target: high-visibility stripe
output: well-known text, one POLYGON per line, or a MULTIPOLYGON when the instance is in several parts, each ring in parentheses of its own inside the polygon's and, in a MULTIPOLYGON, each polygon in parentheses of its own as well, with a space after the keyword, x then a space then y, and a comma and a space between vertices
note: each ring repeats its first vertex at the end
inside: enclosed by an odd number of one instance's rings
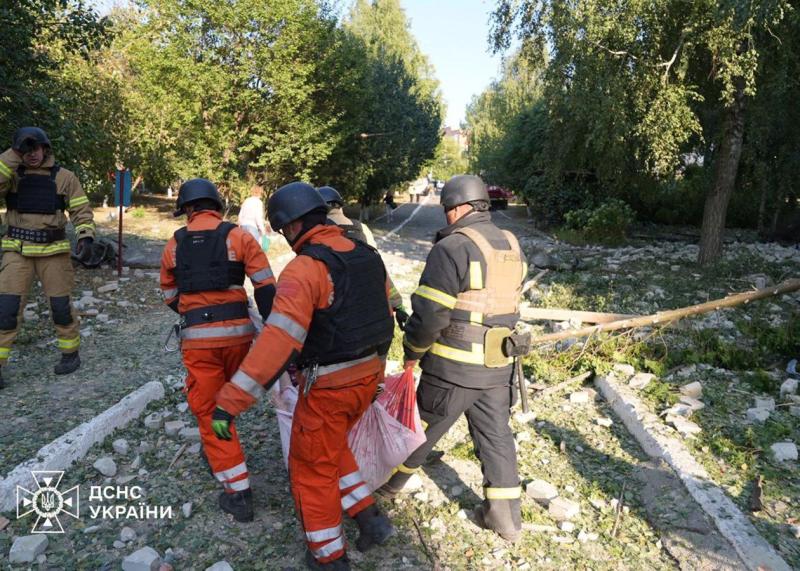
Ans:
POLYGON ((80 196, 73 198, 69 200, 68 207, 71 209, 81 205, 90 203, 88 197, 84 195, 85 196, 80 196))
POLYGON ((305 533, 307 541, 316 543, 328 541, 338 538, 342 535, 342 529, 341 524, 336 526, 319 530, 311 531, 306 531, 305 533))
POLYGON ((21 247, 21 240, 17 239, 3 238, 1 244, 2 250, 8 250, 19 251, 21 247))
POLYGON ((243 462, 229 469, 220 471, 214 473, 214 476, 220 481, 230 480, 247 472, 247 468, 246 463, 243 462))
POLYGON ((312 552, 317 560, 325 557, 329 557, 339 551, 344 549, 344 541, 343 536, 339 536, 338 538, 316 549, 312 549, 312 552))
POLYGON ((470 312, 470 322, 472 323, 479 324, 483 325, 483 314, 479 312, 470 312))
POLYGON ((257 271, 250 275, 250 279, 254 282, 261 282, 274 277, 274 275, 271 269, 266 269, 266 268, 257 271))
POLYGON ((248 323, 243 325, 231 326, 203 327, 190 327, 181 331, 181 338, 186 339, 203 339, 223 337, 234 337, 256 333, 253 323, 248 323))
POLYGON ((304 343, 307 336, 307 330, 291 318, 284 314, 271 312, 264 326, 269 325, 277 327, 283 330, 301 344, 304 343))
POLYGON ((21 241, 17 239, 2 238, 2 250, 19 252, 25 255, 35 256, 40 255, 49 255, 66 252, 70 252, 70 245, 68 241, 64 240, 45 245, 38 245, 21 241))
POLYGON ((370 494, 368 487, 364 484, 363 484, 352 491, 341 499, 341 504, 343 509, 346 510, 369 496, 370 494))
POLYGON ((479 290, 484 288, 483 279, 480 261, 470 261, 470 289, 475 290, 479 290))
POLYGON ((341 490, 346 489, 360 483, 364 483, 364 479, 358 470, 347 475, 340 478, 339 482, 339 486, 341 490))
POLYGON ((420 285, 415 291, 413 295, 415 295, 438 303, 450 309, 454 308, 457 302, 456 298, 440 290, 424 285, 420 285))
POLYGON ((521 497, 521 488, 518 486, 511 488, 501 488, 489 487, 485 488, 485 498, 489 500, 506 499, 516 499, 521 497))
POLYGON ((317 371, 317 375, 320 376, 326 375, 365 363, 377 357, 377 352, 364 357, 349 361, 318 367, 317 371))
POLYGON ((405 464, 401 464, 396 467, 397 471, 406 474, 412 474, 416 473, 419 469, 419 467, 415 468, 410 468, 405 465, 405 464))
POLYGON ((12 176, 12 172, 10 168, 1 161, 0 162, 0 174, 7 177, 7 178, 11 178, 12 176))
POLYGON ((95 225, 92 223, 86 223, 82 224, 79 224, 75 226, 75 230, 77 234, 78 233, 84 230, 88 230, 93 231, 95 230, 95 225))
POLYGON ((246 392, 257 400, 261 399, 265 392, 264 387, 251 377, 241 370, 238 370, 231 379, 232 383, 246 392))
POLYGON ((0 347, 0 359, 6 359, 8 358, 10 354, 11 348, 7 347, 0 347))
POLYGON ((234 482, 223 482, 223 487, 228 490, 236 491, 237 492, 246 490, 250 488, 250 482, 248 478, 234 482))
POLYGON ((455 361, 471 364, 480 365, 485 364, 484 351, 483 345, 472 342, 472 350, 468 351, 448 346, 438 343, 434 343, 430 350, 430 353, 455 361))
POLYGON ((163 295, 165 299, 169 299, 173 298, 178 295, 178 290, 177 288, 174 288, 170 289, 166 289, 162 290, 163 295))
POLYGON ((412 352, 419 353, 423 353, 427 352, 430 348, 430 346, 424 348, 420 348, 415 346, 408 341, 406 337, 404 337, 403 341, 403 345, 410 349, 412 352))
POLYGON ((62 350, 70 350, 79 348, 80 344, 80 336, 76 336, 76 337, 68 339, 64 338, 57 338, 57 344, 58 348, 62 350))

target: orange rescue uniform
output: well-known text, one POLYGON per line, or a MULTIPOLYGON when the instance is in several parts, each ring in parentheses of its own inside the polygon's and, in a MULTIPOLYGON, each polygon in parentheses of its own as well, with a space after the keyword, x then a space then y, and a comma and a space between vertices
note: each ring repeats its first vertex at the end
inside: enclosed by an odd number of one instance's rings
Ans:
MULTIPOLYGON (((216 438, 211 428, 212 416, 215 406, 215 395, 231 378, 247 354, 256 331, 248 316, 185 327, 181 333, 182 355, 187 374, 185 390, 189 406, 197 420, 204 451, 214 476, 221 482, 226 492, 232 493, 250 488, 249 476, 243 451, 235 429, 231 429, 232 439, 227 441, 216 438)), ((179 293, 175 274, 177 241, 173 236, 164 249, 161 262, 161 288, 167 305, 182 315, 193 310, 234 303, 247 303, 247 294, 243 286, 233 284, 228 289, 179 293)), ((231 230, 227 238, 228 259, 233 262, 243 262, 247 277, 252 281, 258 298, 269 301, 258 304, 262 315, 270 309, 261 306, 270 304, 275 291, 275 280, 267 259, 259 245, 251 235, 237 227, 231 230)), ((221 213, 203 209, 190 215, 187 227, 189 231, 214 230, 222 221, 221 213)))
MULTIPOLYGON (((363 358, 319 367, 313 388, 304 396, 305 375, 300 375, 299 397, 294 414, 289 455, 289 474, 296 509, 305 533, 308 547, 321 564, 344 556, 345 546, 341 515, 343 509, 352 517, 374 503, 347 442, 347 433, 370 404, 383 377, 384 356, 376 353, 363 358)), ((217 397, 217 405, 236 417, 257 401, 301 352, 315 311, 327 309, 332 303, 335 295, 332 279, 325 263, 305 255, 297 255, 281 273, 273 307, 264 329, 231 381, 222 387, 217 397)), ((292 247, 298 253, 305 244, 321 244, 340 252, 349 252, 355 247, 339 227, 319 225, 309 230, 292 247)), ((386 312, 391 317, 388 282, 386 292, 386 312)))

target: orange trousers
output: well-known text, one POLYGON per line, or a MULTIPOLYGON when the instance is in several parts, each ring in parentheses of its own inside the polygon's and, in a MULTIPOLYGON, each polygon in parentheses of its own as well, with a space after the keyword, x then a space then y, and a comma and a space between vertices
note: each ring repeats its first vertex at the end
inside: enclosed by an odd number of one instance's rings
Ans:
POLYGON ((252 345, 248 342, 232 346, 216 348, 186 349, 182 351, 183 360, 187 370, 186 389, 187 401, 191 410, 196 417, 204 451, 214 476, 222 485, 226 492, 232 493, 250 488, 249 476, 243 452, 234 423, 231 427, 232 439, 228 441, 217 438, 211 427, 212 415, 216 406, 216 394, 238 369, 240 364, 252 345))
POLYGON ((300 395, 294 413, 288 464, 291 486, 297 513, 306 536, 308 547, 321 564, 342 557, 346 551, 342 523, 342 509, 352 517, 374 503, 368 487, 358 470, 358 465, 347 443, 347 433, 372 402, 382 375, 377 374, 357 380, 343 388, 312 388, 307 396, 300 395))

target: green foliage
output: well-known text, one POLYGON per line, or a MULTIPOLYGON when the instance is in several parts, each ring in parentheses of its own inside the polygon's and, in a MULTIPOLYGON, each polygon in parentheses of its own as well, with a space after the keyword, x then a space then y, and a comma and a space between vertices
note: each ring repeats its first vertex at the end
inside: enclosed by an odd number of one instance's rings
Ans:
POLYGON ((146 212, 144 208, 140 207, 136 207, 132 209, 130 213, 133 218, 140 219, 144 218, 146 216, 146 212))
POLYGON ((634 222, 634 212, 625 202, 618 199, 608 199, 596 207, 579 209, 568 212, 565 216, 566 227, 571 229, 580 231, 588 240, 609 244, 621 244, 625 239, 626 230, 634 222))
POLYGON ((422 168, 420 174, 423 176, 432 173, 433 178, 445 180, 455 175, 465 173, 469 171, 469 165, 457 142, 451 138, 443 137, 440 141, 436 148, 433 158, 425 163, 422 168))

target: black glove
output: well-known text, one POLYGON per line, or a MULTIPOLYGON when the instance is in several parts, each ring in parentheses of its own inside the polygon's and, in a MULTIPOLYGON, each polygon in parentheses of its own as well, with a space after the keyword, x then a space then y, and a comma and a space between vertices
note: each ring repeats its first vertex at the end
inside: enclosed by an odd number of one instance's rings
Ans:
POLYGON ((402 306, 395 310, 395 318, 399 327, 401 331, 404 331, 406 323, 409 318, 409 315, 402 306))
POLYGON ((80 238, 77 242, 75 255, 79 260, 83 261, 89 258, 91 254, 91 245, 93 242, 93 238, 89 237, 80 238))

